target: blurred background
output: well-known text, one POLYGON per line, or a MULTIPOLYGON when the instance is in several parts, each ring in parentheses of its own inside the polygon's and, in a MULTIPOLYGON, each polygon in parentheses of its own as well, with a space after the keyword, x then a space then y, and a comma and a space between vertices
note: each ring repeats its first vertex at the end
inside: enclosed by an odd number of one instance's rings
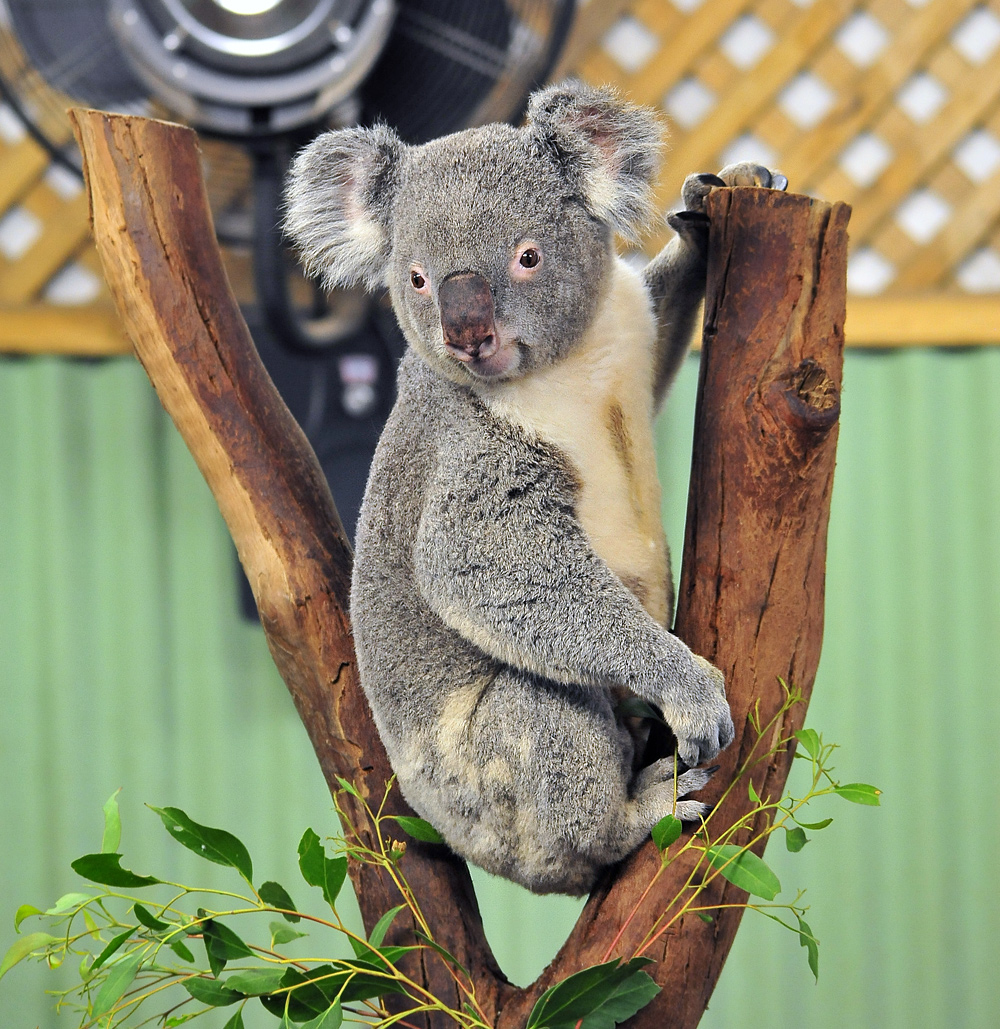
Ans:
MULTIPOLYGON (((120 333, 88 236, 85 202, 62 109, 66 99, 178 117, 201 128, 216 219, 234 283, 265 359, 317 448, 349 525, 391 387, 400 341, 380 304, 356 296, 318 297, 285 266, 275 228, 275 177, 291 149, 321 126, 386 116, 414 140, 496 116, 517 119, 532 83, 571 71, 661 109, 672 137, 659 199, 671 209, 685 174, 748 157, 782 169, 795 190, 854 204, 843 406, 829 545, 825 647, 807 723, 838 744, 837 776, 883 789, 881 809, 832 803, 815 814, 835 821, 795 856, 774 841, 767 854, 789 897, 805 886, 810 923, 820 940, 820 982, 814 984, 797 937, 748 912, 702 1026, 994 1027, 1000 1017, 1000 900, 994 884, 1000 829, 991 765, 1000 724, 995 685, 1000 647, 1000 7, 959 0, 655 0, 558 4, 345 4, 323 43, 276 21, 285 0, 240 13, 237 0, 215 3, 236 20, 184 28, 172 50, 160 7, 182 22, 206 4, 94 0, 79 24, 66 19, 88 5, 2 0, 0 7, 0 659, 0 952, 13 942, 13 912, 22 902, 44 907, 80 885, 68 862, 100 846, 102 802, 121 786, 125 864, 137 871, 219 885, 226 875, 173 844, 144 804, 173 805, 245 839, 263 876, 280 880, 305 907, 294 851, 303 830, 336 831, 329 797, 302 727, 249 611, 231 545, 211 496, 120 333), (163 87, 163 61, 178 58, 203 72, 186 100, 163 87), (264 98, 241 98, 242 53, 271 85, 264 98), (319 84, 307 72, 340 59, 337 77, 319 84)), ((508 976, 527 984, 555 953, 581 906, 566 898, 540 898, 476 874, 489 938, 508 976)), ((684 367, 659 423, 667 538, 681 551, 698 353, 684 367)), ((74 1024, 51 1013, 60 974, 22 963, 0 983, 0 1025, 16 1029, 74 1024)))

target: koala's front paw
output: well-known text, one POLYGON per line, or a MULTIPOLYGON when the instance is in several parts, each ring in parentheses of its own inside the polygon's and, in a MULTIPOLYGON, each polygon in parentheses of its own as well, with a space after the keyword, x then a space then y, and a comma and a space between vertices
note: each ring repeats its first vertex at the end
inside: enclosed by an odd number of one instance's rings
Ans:
POLYGON ((681 216, 692 213, 704 215, 706 198, 713 189, 721 187, 756 186, 784 191, 788 184, 787 178, 779 172, 770 170, 764 166, 751 162, 742 162, 726 166, 718 175, 703 173, 690 175, 686 178, 682 188, 682 195, 685 211, 675 213, 681 216))
POLYGON ((680 695, 665 713, 669 724, 677 738, 679 758, 690 768, 713 758, 733 741, 735 733, 729 706, 725 698, 724 678, 721 672, 701 656, 692 654, 693 662, 690 678, 683 684, 680 695))

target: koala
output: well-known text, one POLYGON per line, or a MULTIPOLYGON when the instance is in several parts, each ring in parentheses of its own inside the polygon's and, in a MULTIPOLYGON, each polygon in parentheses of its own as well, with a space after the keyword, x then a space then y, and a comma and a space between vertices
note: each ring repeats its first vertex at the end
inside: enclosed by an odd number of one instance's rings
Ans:
POLYGON ((375 453, 357 530, 350 610, 362 685, 404 797, 458 855, 536 892, 587 893, 603 870, 631 853, 667 813, 694 821, 707 810, 698 800, 680 799, 704 786, 713 770, 698 769, 734 739, 722 674, 671 634, 673 590, 654 455, 653 417, 686 351, 706 281, 707 192, 724 184, 778 185, 766 168, 746 164, 685 180, 682 211, 668 216, 677 236, 640 272, 615 255, 615 233, 634 240, 651 218, 661 132, 654 115, 606 90, 570 82, 534 94, 523 127, 495 123, 411 147, 385 126, 337 130, 317 137, 293 162, 286 194, 286 228, 309 270, 331 287, 359 284, 387 289, 408 346, 399 368, 397 399, 375 453), (617 710, 625 696, 637 696, 659 710, 676 737, 681 775, 672 756, 643 767, 642 733, 617 710))

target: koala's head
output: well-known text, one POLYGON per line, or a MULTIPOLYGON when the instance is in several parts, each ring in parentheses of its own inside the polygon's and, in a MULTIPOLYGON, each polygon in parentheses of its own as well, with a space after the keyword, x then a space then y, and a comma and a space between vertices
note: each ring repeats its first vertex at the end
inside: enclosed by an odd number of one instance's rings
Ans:
POLYGON ((322 275, 328 288, 361 283, 373 288, 387 285, 402 331, 426 361, 450 379, 471 384, 508 379, 561 359, 584 334, 604 295, 612 259, 614 231, 634 238, 652 215, 652 181, 656 173, 661 140, 660 127, 649 111, 624 102, 614 92, 573 83, 547 89, 533 95, 524 127, 495 124, 468 130, 419 146, 407 146, 387 127, 333 131, 317 138, 294 161, 287 192, 287 230, 298 245, 309 272, 322 275))

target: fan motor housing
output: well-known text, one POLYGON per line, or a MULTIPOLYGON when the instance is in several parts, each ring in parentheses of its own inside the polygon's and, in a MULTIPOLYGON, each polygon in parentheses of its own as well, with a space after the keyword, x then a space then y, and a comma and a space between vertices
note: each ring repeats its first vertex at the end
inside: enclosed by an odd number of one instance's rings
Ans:
POLYGON ((380 54, 396 13, 395 0, 110 0, 109 23, 135 73, 168 108, 202 129, 228 136, 252 136, 284 132, 321 121, 351 97, 380 54))

